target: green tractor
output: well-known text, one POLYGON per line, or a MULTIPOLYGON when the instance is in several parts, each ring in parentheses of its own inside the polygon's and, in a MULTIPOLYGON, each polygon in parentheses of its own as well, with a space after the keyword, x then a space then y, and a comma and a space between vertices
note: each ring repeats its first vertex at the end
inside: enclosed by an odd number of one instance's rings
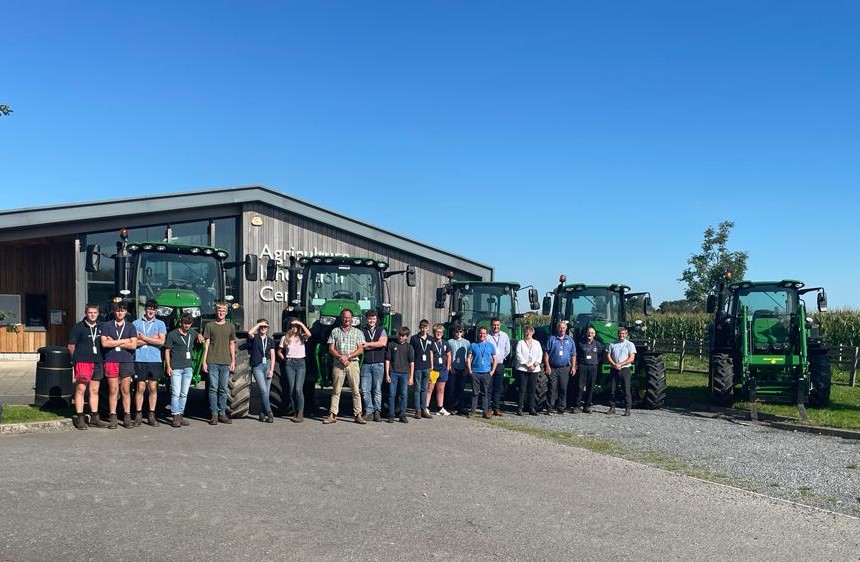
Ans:
POLYGON ((507 334, 511 343, 511 352, 506 359, 504 371, 505 396, 510 397, 514 387, 514 378, 513 373, 516 343, 523 338, 523 327, 519 320, 525 316, 517 312, 517 292, 528 288, 528 296, 531 310, 539 310, 538 291, 532 287, 521 287, 519 283, 510 282, 460 281, 453 280, 453 274, 448 272, 449 282, 436 290, 435 308, 440 309, 445 308, 446 298, 450 295, 448 319, 444 324, 446 328, 446 337, 451 335, 451 327, 456 323, 464 328, 464 337, 471 342, 477 341, 477 331, 481 326, 490 331, 490 323, 493 318, 498 318, 501 323, 501 330, 507 334))
MULTIPOLYGON (((353 313, 353 326, 357 327, 365 325, 365 315, 370 309, 377 312, 379 324, 391 335, 402 326, 402 315, 393 308, 390 302, 387 280, 394 275, 405 274, 407 286, 412 287, 416 286, 416 272, 414 266, 409 265, 403 270, 391 271, 387 261, 378 258, 313 255, 298 258, 291 257, 288 268, 288 301, 282 315, 282 330, 286 332, 292 319, 299 319, 310 329, 311 335, 307 343, 306 376, 304 389, 306 409, 314 408, 315 385, 325 388, 332 385, 331 375, 333 360, 328 351, 327 341, 332 330, 337 324, 340 313, 347 309, 353 313)), ((285 267, 270 259, 267 265, 266 278, 270 282, 276 279, 278 269, 285 267)))
MULTIPOLYGON (((227 262, 228 252, 222 249, 198 245, 176 244, 158 241, 148 242, 128 242, 127 229, 121 229, 116 254, 104 254, 98 245, 88 245, 85 270, 92 273, 99 271, 101 255, 113 259, 115 263, 114 284, 114 295, 104 313, 110 314, 112 303, 121 302, 126 304, 129 322, 143 316, 145 303, 151 299, 159 302, 156 317, 164 322, 168 331, 178 326, 181 313, 189 313, 195 320, 195 328, 202 333, 203 326, 215 318, 215 302, 232 303, 228 308, 228 321, 232 321, 232 312, 241 306, 234 302, 234 296, 228 293, 226 270, 244 265, 246 280, 255 281, 257 276, 257 255, 248 254, 244 262, 227 262)), ((242 417, 247 413, 250 399, 250 385, 251 377, 246 353, 237 351, 235 372, 231 378, 228 407, 233 417, 242 417)), ((203 345, 196 345, 192 352, 193 370, 192 387, 207 377, 202 369, 203 345)))
POLYGON ((817 290, 817 307, 822 313, 827 311, 826 293, 822 287, 804 288, 804 283, 794 280, 757 282, 747 281, 732 281, 728 272, 707 300, 707 312, 715 315, 708 328, 710 356, 709 369, 709 392, 713 402, 719 405, 731 405, 737 387, 742 397, 748 400, 753 418, 757 418, 756 400, 797 404, 801 418, 806 419, 805 405, 826 406, 830 399, 831 375, 827 353, 817 329, 806 315, 806 306, 801 296, 817 290))
MULTIPOLYGON (((648 316, 653 312, 650 295, 646 292, 630 292, 630 287, 622 284, 602 285, 588 285, 581 283, 566 284, 566 276, 560 275, 558 286, 544 297, 542 314, 550 316, 550 325, 537 328, 535 337, 544 345, 553 334, 558 321, 568 321, 568 334, 578 343, 584 340, 586 328, 593 327, 598 340, 605 345, 617 341, 617 331, 619 327, 627 327, 629 340, 637 347, 636 360, 632 367, 631 380, 633 400, 640 408, 657 409, 663 407, 666 397, 666 370, 662 355, 649 347, 646 337, 646 325, 642 319, 633 319, 635 307, 641 306, 643 315, 648 316)), ((602 361, 594 389, 595 396, 608 395, 611 384, 611 375, 609 365, 602 361)))

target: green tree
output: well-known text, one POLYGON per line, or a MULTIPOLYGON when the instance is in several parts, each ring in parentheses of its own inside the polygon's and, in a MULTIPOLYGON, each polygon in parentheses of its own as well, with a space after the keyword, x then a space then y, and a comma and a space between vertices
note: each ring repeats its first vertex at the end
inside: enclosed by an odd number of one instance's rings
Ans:
POLYGON ((13 111, 8 105, 0 104, 0 116, 6 116, 12 113, 13 111))
POLYGON ((688 266, 678 280, 686 284, 685 295, 686 300, 703 307, 708 294, 717 284, 727 271, 732 273, 733 280, 738 281, 743 279, 746 272, 748 253, 744 251, 728 251, 727 244, 730 232, 734 225, 733 221, 722 221, 715 230, 711 225, 705 230, 701 253, 692 255, 687 261, 688 266))
POLYGON ((657 312, 662 313, 682 313, 703 312, 704 308, 698 302, 694 302, 684 299, 679 300, 663 301, 659 306, 657 312))

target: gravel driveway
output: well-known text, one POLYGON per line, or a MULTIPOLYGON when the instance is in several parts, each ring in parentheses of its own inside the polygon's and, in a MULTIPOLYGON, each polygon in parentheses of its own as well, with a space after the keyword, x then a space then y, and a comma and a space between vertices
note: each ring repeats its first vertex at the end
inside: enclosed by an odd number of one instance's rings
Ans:
POLYGON ((604 443, 615 444, 610 453, 680 472, 730 484, 770 496, 860 517, 860 441, 773 428, 763 425, 681 410, 634 410, 631 417, 605 415, 608 407, 596 406, 590 414, 544 415, 519 417, 507 413, 501 420, 503 425, 516 424, 542 431, 569 433, 574 441, 599 450, 604 443))

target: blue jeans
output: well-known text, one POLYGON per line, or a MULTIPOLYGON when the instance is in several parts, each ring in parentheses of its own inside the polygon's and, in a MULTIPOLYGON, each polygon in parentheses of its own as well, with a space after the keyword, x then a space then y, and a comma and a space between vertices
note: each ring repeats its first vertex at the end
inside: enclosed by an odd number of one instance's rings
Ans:
POLYGON ((269 370, 269 364, 264 362, 252 368, 252 373, 260 391, 263 411, 267 415, 272 413, 270 402, 270 390, 272 382, 272 378, 267 378, 269 370))
POLYGON ((381 406, 382 394, 381 389, 384 376, 384 363, 365 363, 361 366, 360 377, 360 382, 362 393, 362 397, 367 415, 381 410, 381 406))
POLYGON ((429 380, 430 369, 416 369, 414 372, 414 396, 416 412, 422 412, 426 407, 426 403, 429 380))
POLYGON ((304 413, 304 396, 303 389, 305 381, 306 371, 305 358, 295 359, 288 358, 284 364, 286 377, 292 399, 293 409, 298 413, 304 413))
POLYGON ((209 382, 208 394, 211 414, 226 414, 227 406, 228 385, 230 378, 229 364, 213 364, 208 364, 209 382))
POLYGON ((188 393, 193 374, 193 367, 178 369, 173 369, 171 377, 171 413, 175 415, 184 413, 188 393))
POLYGON ((406 413, 406 409, 408 392, 408 373, 399 373, 391 371, 390 376, 388 404, 388 413, 389 417, 404 417, 406 413), (395 416, 395 397, 399 398, 400 404, 400 412, 395 416))

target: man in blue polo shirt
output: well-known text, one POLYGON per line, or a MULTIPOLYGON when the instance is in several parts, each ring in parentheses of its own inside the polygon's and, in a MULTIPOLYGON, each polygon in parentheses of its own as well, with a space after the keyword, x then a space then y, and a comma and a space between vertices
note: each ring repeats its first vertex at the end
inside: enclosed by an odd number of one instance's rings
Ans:
POLYGON ((574 341, 567 333, 567 321, 558 321, 556 335, 548 339, 544 356, 545 371, 548 377, 547 396, 547 415, 553 415, 555 409, 562 416, 566 409, 567 381, 576 371, 576 346, 574 341))
POLYGON ((135 352, 135 375, 136 385, 134 426, 140 426, 142 419, 142 411, 145 391, 149 392, 149 403, 148 424, 153 427, 157 427, 158 423, 156 419, 157 391, 158 382, 164 375, 161 351, 166 339, 166 326, 163 321, 155 317, 158 306, 157 302, 153 300, 146 301, 144 316, 134 321, 133 325, 137 331, 137 348, 135 352))
POLYGON ((468 373, 472 378, 473 392, 471 409, 467 417, 475 414, 479 397, 482 397, 483 418, 490 418, 489 401, 491 378, 496 366, 496 348, 487 341, 487 330, 484 326, 478 329, 478 341, 470 345, 466 364, 468 373))

